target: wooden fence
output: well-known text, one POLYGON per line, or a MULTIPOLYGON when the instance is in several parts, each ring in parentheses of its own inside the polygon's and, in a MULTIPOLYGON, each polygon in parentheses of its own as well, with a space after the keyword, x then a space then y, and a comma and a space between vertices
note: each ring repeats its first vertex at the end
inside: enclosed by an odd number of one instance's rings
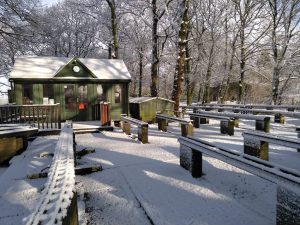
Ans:
POLYGON ((40 129, 61 129, 61 110, 59 102, 58 104, 48 105, 34 104, 36 105, 6 105, 0 106, 0 124, 7 124, 14 123, 12 124, 24 123, 32 125, 37 127, 40 129))

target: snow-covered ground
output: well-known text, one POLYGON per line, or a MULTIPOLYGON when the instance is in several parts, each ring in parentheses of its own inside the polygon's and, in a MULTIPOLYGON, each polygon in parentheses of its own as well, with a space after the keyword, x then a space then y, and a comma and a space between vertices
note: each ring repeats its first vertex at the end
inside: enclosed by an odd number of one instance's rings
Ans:
MULTIPOLYGON (((149 144, 141 144, 134 134, 130 137, 124 134, 120 129, 116 128, 114 132, 106 132, 76 135, 77 151, 86 147, 96 148, 96 152, 84 156, 76 162, 83 165, 103 165, 103 171, 83 176, 76 176, 77 188, 79 199, 80 224, 107 224, 141 225, 145 224, 168 225, 184 225, 209 224, 214 225, 257 224, 276 224, 276 185, 218 160, 204 156, 203 170, 205 174, 200 178, 196 179, 191 176, 189 172, 179 166, 179 144, 177 139, 180 134, 180 129, 177 123, 170 123, 168 132, 157 131, 157 124, 150 125, 149 132, 149 144)), ((39 158, 41 152, 54 150, 57 136, 37 138, 30 146, 28 150, 14 159, 14 163, 0 176, 0 225, 13 224, 21 224, 22 219, 33 210, 41 189, 46 179, 28 180, 25 175, 39 171, 50 163, 51 158, 39 158)), ((241 120, 240 128, 235 128, 235 136, 220 135, 219 121, 214 121, 195 130, 194 136, 237 151, 243 151, 243 140, 241 133, 245 128, 254 129, 254 122, 241 120)), ((300 171, 300 154, 296 150, 278 146, 270 145, 270 161, 295 169, 300 171)), ((297 138, 295 131, 295 125, 299 125, 299 120, 289 119, 286 125, 272 124, 271 133, 297 138)))
MULTIPOLYGON (((180 130, 176 123, 171 123, 168 128, 170 132, 165 133, 157 130, 157 125, 151 125, 149 132, 149 144, 143 144, 127 136, 120 130, 113 132, 103 132, 99 134, 89 134, 77 135, 78 149, 87 146, 96 148, 96 153, 85 156, 79 162, 85 164, 102 164, 104 169, 101 173, 95 173, 90 175, 77 177, 78 187, 81 193, 85 193, 85 202, 86 210, 85 219, 91 224, 176 224, 180 225, 189 224, 276 224, 276 185, 229 165, 212 158, 204 157, 204 176, 199 179, 192 178, 189 172, 179 166, 179 145, 177 141, 180 130)), ((195 136, 213 142, 218 146, 225 147, 239 151, 243 151, 243 139, 241 135, 242 131, 247 128, 254 129, 254 124, 250 121, 242 121, 239 128, 235 128, 235 136, 220 135, 218 120, 208 125, 201 125, 201 129, 195 129, 195 136)), ((295 169, 300 170, 299 160, 300 155, 296 150, 270 145, 270 161, 278 163, 295 169)), ((289 120, 286 126, 273 124, 270 132, 296 138, 294 127, 289 120)))
POLYGON ((40 137, 34 140, 34 142, 30 144, 27 149, 23 154, 16 156, 11 160, 11 164, 3 173, 0 177, 0 225, 15 225, 22 224, 22 219, 30 214, 35 208, 40 196, 39 194, 44 185, 46 178, 34 179, 33 180, 27 179, 27 175, 29 175, 43 171, 47 171, 47 167, 51 164, 52 157, 40 157, 40 154, 44 152, 54 152, 57 136, 50 136, 46 137, 40 137))

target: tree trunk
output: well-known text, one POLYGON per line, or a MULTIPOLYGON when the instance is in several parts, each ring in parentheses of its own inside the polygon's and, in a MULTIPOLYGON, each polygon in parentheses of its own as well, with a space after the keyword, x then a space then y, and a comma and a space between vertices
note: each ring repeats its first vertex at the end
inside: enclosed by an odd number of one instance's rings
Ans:
POLYGON ((113 52, 111 52, 110 56, 108 56, 114 59, 119 59, 119 49, 118 36, 118 32, 116 10, 115 1, 113 0, 106 0, 110 8, 111 12, 111 17, 112 35, 112 44, 111 42, 113 48, 113 52))
POLYGON ((159 62, 158 55, 158 33, 157 35, 158 23, 159 19, 157 13, 157 11, 156 0, 152 0, 152 25, 152 53, 151 72, 151 96, 156 97, 158 94, 157 90, 158 76, 158 66, 159 62))
POLYGON ((245 45, 245 36, 244 31, 245 27, 242 23, 241 27, 240 36, 241 47, 240 58, 240 75, 239 86, 238 91, 239 89, 238 96, 238 103, 240 103, 240 104, 244 101, 245 91, 244 84, 245 70, 246 62, 245 45))
MULTIPOLYGON (((187 59, 185 67, 185 81, 187 101, 187 105, 191 105, 193 100, 194 91, 195 87, 195 82, 190 80, 191 71, 190 56, 190 50, 188 44, 187 44, 185 48, 186 48, 186 57, 187 59)), ((188 31, 187 38, 188 40, 189 33, 188 31)))
POLYGON ((226 12, 225 25, 225 43, 224 60, 224 70, 225 74, 219 87, 218 95, 217 97, 218 103, 223 103, 224 101, 222 93, 223 93, 225 87, 224 86, 225 81, 228 73, 227 74, 227 70, 228 64, 227 66, 228 49, 228 19, 227 14, 226 12))
MULTIPOLYGON (((182 0, 181 8, 183 11, 182 20, 180 21, 180 25, 178 45, 178 54, 176 66, 175 70, 173 87, 172 100, 175 101, 174 111, 177 112, 179 111, 179 107, 180 99, 182 92, 182 84, 184 80, 184 76, 186 60, 186 49, 187 41, 186 39, 188 31, 189 21, 188 12, 189 4, 189 0, 182 0)), ((178 112, 177 115, 178 117, 178 112)))
POLYGON ((209 103, 211 100, 211 94, 210 90, 211 88, 210 86, 211 82, 212 69, 214 61, 213 58, 215 44, 213 40, 213 42, 210 51, 209 56, 209 60, 206 73, 205 80, 204 94, 203 99, 203 103, 209 103))
POLYGON ((138 96, 141 97, 142 95, 142 87, 143 71, 143 49, 141 46, 139 56, 139 92, 138 96))

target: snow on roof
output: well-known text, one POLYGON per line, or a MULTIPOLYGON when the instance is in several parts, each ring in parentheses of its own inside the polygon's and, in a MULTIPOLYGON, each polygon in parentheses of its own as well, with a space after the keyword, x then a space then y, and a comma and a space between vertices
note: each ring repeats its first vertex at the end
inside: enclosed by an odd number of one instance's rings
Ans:
MULTIPOLYGON (((54 78, 55 74, 65 66, 73 58, 61 57, 21 57, 17 58, 13 68, 10 74, 11 79, 21 78, 46 79, 54 78)), ((128 80, 132 79, 123 60, 109 59, 101 59, 83 58, 79 58, 79 61, 83 63, 98 79, 105 79, 109 80, 111 79, 128 80)))
POLYGON ((173 101, 165 98, 159 97, 153 97, 146 96, 142 97, 134 97, 129 99, 129 102, 132 103, 141 103, 149 101, 156 99, 158 99, 171 102, 172 103, 176 103, 173 101))

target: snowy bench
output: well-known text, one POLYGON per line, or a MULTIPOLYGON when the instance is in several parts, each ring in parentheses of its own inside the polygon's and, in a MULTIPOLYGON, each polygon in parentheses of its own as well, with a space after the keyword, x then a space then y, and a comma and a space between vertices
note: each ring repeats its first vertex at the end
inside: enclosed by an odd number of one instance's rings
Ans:
POLYGON ((132 134, 131 133, 131 124, 137 125, 138 129, 138 140, 140 140, 143 144, 148 143, 148 123, 129 117, 125 114, 121 114, 121 122, 122 122, 121 126, 124 132, 128 135, 132 134))
POLYGON ((72 123, 67 120, 61 132, 55 148, 55 152, 48 175, 48 179, 41 194, 40 200, 36 207, 35 211, 27 219, 27 225, 59 224, 74 225, 78 225, 77 199, 75 189, 75 170, 74 147, 74 141, 72 123))
POLYGON ((205 113, 199 112, 201 113, 189 113, 190 118, 193 120, 194 120, 194 126, 195 128, 199 128, 199 124, 204 124, 209 123, 209 121, 208 119, 220 120, 220 132, 223 134, 234 135, 234 125, 235 123, 233 118, 225 116, 222 116, 214 114, 209 113, 205 113))
POLYGON ((168 116, 166 115, 160 114, 156 114, 156 117, 158 125, 158 130, 163 130, 161 131, 167 132, 168 121, 178 122, 181 126, 181 135, 184 136, 190 135, 191 137, 193 134, 193 127, 192 122, 181 118, 168 116))
POLYGON ((282 225, 286 224, 293 225, 300 224, 300 173, 297 171, 277 165, 243 153, 238 153, 228 149, 219 148, 208 142, 190 137, 179 137, 180 149, 180 165, 184 168, 190 171, 193 177, 202 177, 202 153, 222 161, 265 179, 277 184, 277 192, 276 217, 277 225, 282 225))
POLYGON ((237 107, 253 109, 265 109, 270 110, 277 109, 281 109, 285 110, 290 111, 300 110, 300 106, 296 105, 278 105, 260 104, 225 104, 217 104, 208 103, 203 105, 208 106, 230 107, 237 107))
POLYGON ((268 160, 269 158, 269 143, 272 143, 278 145, 284 146, 286 147, 298 149, 298 153, 299 152, 300 146, 300 140, 298 139, 289 138, 282 136, 275 135, 267 133, 256 131, 244 131, 242 135, 243 135, 244 139, 244 153, 247 154, 257 157, 264 160, 268 160))
POLYGON ((234 119, 234 125, 235 127, 239 127, 239 121, 240 119, 253 120, 255 121, 255 128, 256 130, 260 130, 265 132, 269 132, 270 128, 270 117, 266 116, 262 116, 245 114, 230 113, 226 112, 221 113, 213 112, 200 112, 201 114, 210 115, 220 116, 229 117, 234 119))
POLYGON ((208 110, 217 110, 218 112, 231 111, 235 113, 239 113, 244 114, 252 113, 254 115, 259 114, 274 115, 274 122, 284 124, 285 122, 285 116, 296 118, 300 118, 300 112, 281 111, 279 110, 272 110, 256 109, 236 107, 231 107, 209 106, 183 106, 184 110, 188 109, 192 109, 194 113, 201 109, 208 110))
POLYGON ((38 133, 38 128, 35 128, 27 125, 13 124, 2 124, 0 128, 0 163, 5 162, 3 161, 7 160, 12 157, 18 152, 27 148, 28 142, 28 137, 32 136, 38 133))

